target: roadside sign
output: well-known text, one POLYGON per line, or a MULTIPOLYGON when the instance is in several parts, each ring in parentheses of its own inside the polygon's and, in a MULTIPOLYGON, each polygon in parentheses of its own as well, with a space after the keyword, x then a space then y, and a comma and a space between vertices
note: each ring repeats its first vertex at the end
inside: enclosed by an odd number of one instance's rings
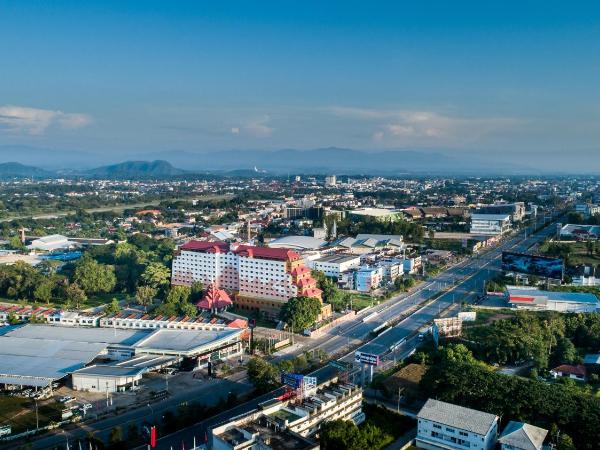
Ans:
POLYGON ((374 354, 367 353, 363 352, 357 351, 355 353, 355 361, 361 363, 373 366, 378 366, 380 361, 379 360, 379 356, 374 354))
POLYGON ((348 370, 349 368, 349 364, 342 361, 338 361, 334 360, 329 362, 329 365, 339 370, 344 371, 348 370))

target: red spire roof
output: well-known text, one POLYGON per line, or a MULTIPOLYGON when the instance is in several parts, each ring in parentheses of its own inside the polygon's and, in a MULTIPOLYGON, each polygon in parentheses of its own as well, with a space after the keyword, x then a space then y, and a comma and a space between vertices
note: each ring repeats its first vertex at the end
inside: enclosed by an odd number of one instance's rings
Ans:
POLYGON ((207 291, 202 300, 196 303, 197 308, 202 309, 210 310, 217 309, 223 309, 227 307, 232 305, 232 301, 226 291, 217 288, 215 284, 211 283, 208 287, 207 291))

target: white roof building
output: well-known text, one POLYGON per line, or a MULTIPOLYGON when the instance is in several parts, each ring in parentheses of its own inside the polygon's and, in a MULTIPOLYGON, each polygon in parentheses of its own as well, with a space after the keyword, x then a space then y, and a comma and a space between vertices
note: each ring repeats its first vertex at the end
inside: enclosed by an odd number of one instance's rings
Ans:
POLYGON ((65 250, 79 246, 72 242, 70 242, 68 238, 62 235, 54 234, 35 239, 26 247, 31 250, 46 251, 65 250))

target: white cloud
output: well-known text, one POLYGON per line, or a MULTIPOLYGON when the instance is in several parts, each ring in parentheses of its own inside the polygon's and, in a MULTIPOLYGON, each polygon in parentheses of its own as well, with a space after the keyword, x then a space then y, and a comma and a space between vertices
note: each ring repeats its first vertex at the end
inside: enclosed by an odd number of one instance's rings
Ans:
POLYGON ((67 113, 57 110, 50 110, 10 105, 0 106, 0 128, 5 128, 11 132, 28 134, 33 135, 38 135, 42 134, 50 127, 56 126, 63 129, 76 129, 88 125, 92 120, 90 116, 86 114, 76 113, 67 113))
POLYGON ((264 117, 247 122, 243 127, 246 132, 252 136, 262 138, 271 136, 274 130, 274 128, 267 126, 270 120, 269 116, 264 116, 264 117))
POLYGON ((394 109, 376 109, 334 106, 326 110, 336 116, 366 123, 371 127, 372 139, 378 142, 387 142, 391 144, 452 144, 477 139, 483 135, 501 129, 511 127, 519 123, 517 119, 500 117, 462 117, 446 115, 433 111, 394 109))
POLYGON ((230 130, 231 134, 238 135, 240 132, 240 128, 238 127, 232 127, 230 130))

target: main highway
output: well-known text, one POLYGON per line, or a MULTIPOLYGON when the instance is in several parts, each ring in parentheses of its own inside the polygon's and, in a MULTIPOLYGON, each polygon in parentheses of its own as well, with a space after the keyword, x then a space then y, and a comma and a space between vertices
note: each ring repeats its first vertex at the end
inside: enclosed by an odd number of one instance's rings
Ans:
MULTIPOLYGON (((505 238, 502 242, 483 251, 478 255, 460 261, 410 291, 359 313, 354 320, 346 322, 331 330, 325 335, 304 344, 297 352, 320 349, 337 359, 349 363, 353 363, 355 350, 378 355, 384 368, 398 359, 403 359, 413 351, 418 344, 417 333, 420 328, 432 322, 434 318, 445 315, 459 307, 464 302, 469 303, 483 293, 485 282, 496 276, 499 270, 503 251, 525 251, 554 232, 553 226, 548 226, 535 234, 527 236, 526 232, 521 231, 505 238), (373 331, 387 326, 386 331, 373 338, 373 331)), ((186 398, 185 393, 177 393, 171 398, 144 410, 133 410, 122 416, 116 416, 64 433, 48 435, 28 443, 33 450, 64 448, 66 440, 83 439, 88 432, 96 433, 97 437, 106 439, 112 427, 142 420, 158 420, 166 410, 175 408, 181 401, 199 401, 194 398, 186 398)), ((157 445, 158 449, 192 448, 193 441, 199 444, 204 441, 208 428, 228 418, 241 414, 254 408, 261 402, 279 395, 283 390, 277 390, 238 406, 188 428, 160 438, 157 445)), ((328 366, 316 372, 317 377, 327 377, 333 369, 328 366)), ((246 380, 240 380, 224 388, 236 392, 246 380)), ((219 396, 215 390, 215 398, 214 404, 219 396)))

